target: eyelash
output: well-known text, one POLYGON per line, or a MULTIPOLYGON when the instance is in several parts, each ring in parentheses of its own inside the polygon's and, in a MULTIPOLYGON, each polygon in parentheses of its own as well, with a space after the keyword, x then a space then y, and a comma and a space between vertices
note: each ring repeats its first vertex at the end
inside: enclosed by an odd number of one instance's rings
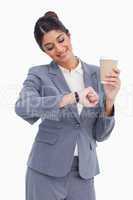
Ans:
MULTIPOLYGON (((64 42, 64 38, 58 41, 59 43, 63 43, 64 42)), ((46 50, 51 51, 53 48, 53 47, 46 50)))
POLYGON ((62 43, 64 41, 64 37, 63 39, 59 40, 59 43, 62 43))
POLYGON ((51 51, 53 48, 54 47, 47 49, 47 51, 51 51))

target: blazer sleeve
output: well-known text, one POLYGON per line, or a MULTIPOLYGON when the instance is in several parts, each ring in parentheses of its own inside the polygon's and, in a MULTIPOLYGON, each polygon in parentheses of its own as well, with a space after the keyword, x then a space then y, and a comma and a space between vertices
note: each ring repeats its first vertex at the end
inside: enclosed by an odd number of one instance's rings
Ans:
POLYGON ((98 71, 98 79, 97 77, 98 83, 98 87, 100 99, 99 108, 99 113, 94 124, 93 131, 95 139, 99 142, 101 142, 107 139, 110 135, 114 127, 115 123, 115 109, 113 105, 113 111, 111 116, 107 116, 104 114, 105 108, 105 94, 103 86, 100 81, 100 77, 99 70, 98 71))
POLYGON ((39 118, 43 117, 45 113, 50 114, 54 113, 54 115, 58 114, 60 110, 59 106, 59 102, 60 102, 64 95, 65 94, 60 94, 58 93, 52 96, 44 96, 42 97, 40 93, 41 89, 41 81, 39 77, 34 74, 36 73, 32 73, 32 68, 30 68, 26 79, 23 84, 23 86, 19 94, 19 97, 15 104, 15 110, 16 114, 31 124, 34 124, 39 118))

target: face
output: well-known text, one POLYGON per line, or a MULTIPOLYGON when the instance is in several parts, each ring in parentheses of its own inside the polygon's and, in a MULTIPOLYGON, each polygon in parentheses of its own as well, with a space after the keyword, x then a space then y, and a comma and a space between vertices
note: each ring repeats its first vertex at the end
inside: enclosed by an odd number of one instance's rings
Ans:
POLYGON ((43 36, 42 42, 42 46, 46 54, 52 58, 53 60, 59 64, 64 64, 68 62, 70 62, 71 59, 73 59, 72 45, 71 44, 70 36, 63 32, 61 31, 53 30, 51 31, 50 31, 43 36))

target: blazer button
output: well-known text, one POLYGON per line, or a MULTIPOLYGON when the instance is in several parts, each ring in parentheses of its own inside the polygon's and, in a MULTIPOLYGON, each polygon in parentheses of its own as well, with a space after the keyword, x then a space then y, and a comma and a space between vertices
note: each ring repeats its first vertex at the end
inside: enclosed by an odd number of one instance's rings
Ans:
POLYGON ((80 123, 76 123, 75 126, 77 128, 81 127, 80 126, 80 123))

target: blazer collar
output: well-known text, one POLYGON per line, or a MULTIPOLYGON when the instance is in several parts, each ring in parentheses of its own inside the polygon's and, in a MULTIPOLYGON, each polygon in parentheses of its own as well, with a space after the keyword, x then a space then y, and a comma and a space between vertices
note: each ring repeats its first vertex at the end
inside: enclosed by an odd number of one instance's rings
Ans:
MULTIPOLYGON (((48 73, 52 81, 56 86, 62 94, 68 93, 72 92, 71 91, 63 75, 61 70, 57 64, 53 61, 52 61, 49 66, 49 70, 48 73)), ((89 65, 85 63, 81 60, 81 64, 83 71, 83 75, 84 83, 85 87, 89 87, 90 86, 94 88, 94 90, 97 84, 97 80, 96 73, 93 67, 94 66, 89 65)), ((69 107, 78 121, 80 122, 80 116, 86 108, 84 108, 79 116, 76 104, 74 104, 70 106, 69 107)))
POLYGON ((48 72, 51 79, 56 86, 59 90, 61 93, 67 92, 71 92, 71 91, 62 73, 62 72, 57 64, 53 61, 52 61, 49 66, 49 72, 48 72))
MULTIPOLYGON (((67 92, 71 92, 71 91, 63 75, 61 70, 57 64, 53 61, 52 61, 49 66, 49 72, 48 72, 52 80, 57 87, 60 91, 62 93, 67 92)), ((96 75, 96 71, 94 70, 92 65, 89 65, 85 63, 81 60, 79 61, 81 61, 81 65, 83 70, 83 75, 84 83, 85 87, 92 86, 94 86, 93 80, 92 80, 94 76, 94 79, 96 75)))

